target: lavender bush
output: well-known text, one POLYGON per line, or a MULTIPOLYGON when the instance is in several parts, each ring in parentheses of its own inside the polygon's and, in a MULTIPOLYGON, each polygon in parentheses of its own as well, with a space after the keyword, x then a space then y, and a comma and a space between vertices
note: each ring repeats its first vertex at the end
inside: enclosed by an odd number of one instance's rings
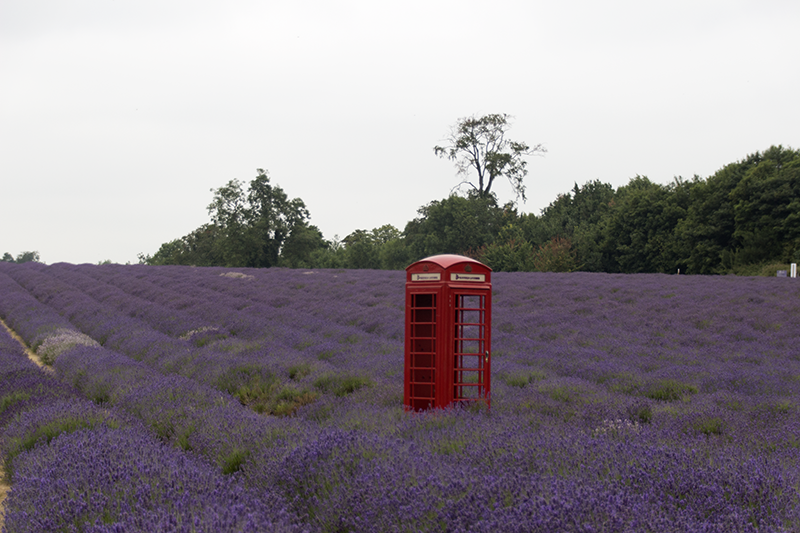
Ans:
MULTIPOLYGON (((102 345, 75 345, 56 354, 53 364, 59 381, 105 408, 125 415, 176 453, 195 457, 224 479, 235 479, 242 490, 275 498, 274 512, 252 507, 274 524, 320 531, 791 531, 799 529, 800 425, 797 421, 800 386, 800 287, 790 279, 587 274, 503 273, 494 274, 492 410, 488 411, 458 409, 414 414, 402 410, 404 279, 403 272, 169 267, 0 264, 0 282, 14 289, 13 305, 0 296, 0 309, 29 344, 45 341, 36 332, 68 328, 102 345)), ((161 518, 182 516, 177 507, 171 512, 166 497, 147 508, 161 518)), ((226 495, 202 493, 209 505, 225 509, 226 495)))
POLYGON ((0 334, 0 456, 6 481, 12 482, 12 489, 2 507, 4 532, 90 531, 97 532, 128 531, 304 531, 288 513, 286 504, 275 491, 252 491, 241 480, 221 473, 201 457, 166 447, 130 412, 103 405, 99 406, 80 397, 76 390, 58 381, 28 359, 21 345, 3 330, 0 334))
POLYGON ((205 464, 156 442, 135 429, 103 429, 83 430, 62 435, 46 446, 39 446, 20 457, 17 463, 12 503, 6 511, 6 531, 85 531, 94 533, 129 531, 200 532, 239 531, 303 531, 300 527, 292 525, 290 517, 274 510, 284 508, 278 497, 249 490, 237 479, 223 476, 205 464))

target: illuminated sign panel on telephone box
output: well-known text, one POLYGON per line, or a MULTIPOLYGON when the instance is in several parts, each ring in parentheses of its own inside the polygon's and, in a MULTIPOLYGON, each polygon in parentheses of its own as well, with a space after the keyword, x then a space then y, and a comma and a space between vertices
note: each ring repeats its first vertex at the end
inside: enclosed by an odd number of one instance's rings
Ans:
POLYGON ((435 407, 442 408, 450 405, 483 402, 488 406, 490 401, 491 268, 468 257, 447 254, 429 257, 416 262, 406 268, 405 376, 404 404, 407 409, 417 411, 435 407))

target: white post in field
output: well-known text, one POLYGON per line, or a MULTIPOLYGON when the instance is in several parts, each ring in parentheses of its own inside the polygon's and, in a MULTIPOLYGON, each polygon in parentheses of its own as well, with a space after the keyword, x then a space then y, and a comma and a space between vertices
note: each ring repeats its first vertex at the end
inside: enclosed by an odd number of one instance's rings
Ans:
POLYGON ((790 275, 792 278, 796 278, 797 276, 797 264, 795 263, 791 263, 790 268, 790 275))

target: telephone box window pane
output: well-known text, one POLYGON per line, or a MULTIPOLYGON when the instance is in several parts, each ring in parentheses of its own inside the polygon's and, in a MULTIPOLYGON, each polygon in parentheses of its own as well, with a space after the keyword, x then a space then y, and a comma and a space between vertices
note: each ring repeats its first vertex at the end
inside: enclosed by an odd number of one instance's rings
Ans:
POLYGON ((483 356, 481 355, 460 355, 459 368, 467 370, 477 370, 481 369, 483 356))
POLYGON ((461 316, 459 322, 466 324, 478 324, 482 323, 482 316, 483 312, 479 310, 461 310, 461 316))
POLYGON ((480 309, 483 307, 481 301, 483 296, 477 295, 462 295, 461 297, 462 301, 460 307, 467 309, 480 309))
POLYGON ((460 349, 459 353, 470 354, 474 354, 481 353, 481 342, 477 340, 463 340, 460 344, 460 349))
POLYGON ((435 338, 435 324, 412 324, 412 337, 416 339, 431 339, 435 338))
POLYGON ((435 369, 435 358, 434 354, 412 354, 412 367, 416 368, 435 369))
POLYGON ((412 308, 435 308, 435 294, 412 294, 412 308))
POLYGON ((434 373, 433 369, 424 368, 426 369, 416 369, 412 370, 412 381, 416 384, 433 383, 434 379, 434 373))
POLYGON ((456 392, 456 399, 461 400, 476 400, 480 398, 482 393, 480 388, 476 386, 458 386, 456 392))
POLYGON ((412 339, 411 348, 412 352, 419 353, 434 353, 436 345, 435 343, 436 335, 436 294, 412 294, 411 325, 411 335, 412 339))
POLYGON ((436 316, 435 309, 425 308, 412 308, 412 322, 419 323, 431 323, 435 322, 436 316))
POLYGON ((482 327, 474 325, 462 325, 458 328, 460 333, 459 337, 465 339, 479 339, 483 337, 482 332, 482 327))
POLYGON ((412 384, 412 396, 416 398, 423 398, 429 401, 434 399, 434 388, 433 384, 412 384))

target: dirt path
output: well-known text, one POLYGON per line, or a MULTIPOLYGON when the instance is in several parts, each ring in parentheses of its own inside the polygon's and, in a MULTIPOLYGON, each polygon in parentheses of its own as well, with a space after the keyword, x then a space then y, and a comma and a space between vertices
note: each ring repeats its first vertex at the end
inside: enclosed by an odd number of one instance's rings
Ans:
MULTIPOLYGON (((43 364, 37 355, 31 350, 27 346, 23 340, 0 318, 0 324, 23 348, 28 358, 38 366, 48 373, 54 373, 53 369, 43 364)), ((4 525, 4 510, 3 506, 8 493, 11 487, 2 480, 0 475, 0 529, 1 531, 4 525)))
POLYGON ((44 370, 52 374, 54 371, 51 367, 44 365, 38 356, 31 350, 28 347, 20 336, 14 331, 0 318, 0 325, 17 341, 18 341, 23 348, 28 358, 37 365, 44 370))
POLYGON ((4 510, 3 506, 8 492, 10 490, 10 486, 1 481, 0 482, 0 530, 2 530, 4 523, 4 510))

